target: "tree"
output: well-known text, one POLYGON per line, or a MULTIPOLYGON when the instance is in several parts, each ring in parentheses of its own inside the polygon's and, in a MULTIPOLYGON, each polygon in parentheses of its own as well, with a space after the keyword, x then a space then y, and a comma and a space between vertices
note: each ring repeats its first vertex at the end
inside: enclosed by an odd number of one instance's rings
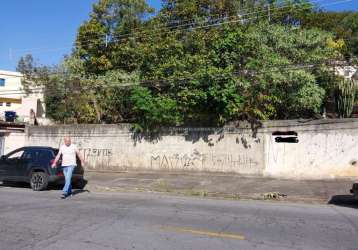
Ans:
POLYGON ((306 26, 314 9, 308 1, 261 1, 257 0, 241 1, 228 0, 216 1, 207 0, 189 1, 185 0, 177 1, 167 0, 163 1, 163 8, 157 15, 149 16, 152 11, 143 0, 100 0, 93 8, 90 19, 79 28, 74 52, 59 67, 50 70, 55 74, 44 78, 49 91, 57 88, 58 94, 48 94, 49 105, 53 105, 53 112, 56 113, 56 107, 65 112, 57 112, 55 119, 63 121, 98 123, 136 122, 142 130, 154 129, 160 126, 194 125, 199 126, 218 126, 243 117, 250 117, 254 119, 285 119, 314 117, 319 114, 322 106, 332 90, 333 75, 329 68, 329 62, 341 59, 343 45, 330 33, 306 26))
POLYGON ((135 71, 137 67, 137 61, 140 61, 140 55, 138 52, 136 42, 128 38, 132 31, 144 26, 145 20, 155 10, 148 6, 145 0, 101 0, 96 4, 94 4, 90 20, 80 26, 76 41, 76 52, 85 63, 87 73, 102 74, 109 70, 121 68, 126 71, 135 71), (120 61, 116 58, 125 59, 120 61))
POLYGON ((200 30, 193 32, 188 32, 184 35, 173 34, 160 38, 153 39, 148 47, 141 73, 147 79, 158 82, 162 79, 166 79, 164 85, 151 92, 153 98, 164 95, 176 101, 178 108, 183 115, 181 123, 186 124, 219 125, 231 120, 238 119, 245 113, 259 119, 282 119, 308 117, 318 113, 325 97, 325 83, 319 81, 320 72, 325 69, 324 64, 339 55, 334 49, 327 46, 327 41, 331 35, 315 30, 302 30, 275 24, 259 23, 254 25, 232 27, 228 25, 219 30, 215 29, 206 31, 200 30), (314 64, 311 68, 305 66, 314 64))
POLYGON ((345 57, 349 60, 357 60, 358 54, 358 49, 356 44, 358 43, 358 13, 354 12, 326 12, 319 10, 302 19, 302 26, 305 28, 319 28, 319 29, 331 32, 335 35, 335 40, 341 41, 342 45, 340 50, 345 57))
POLYGON ((194 25, 203 21, 211 23, 215 23, 225 21, 235 20, 239 19, 244 23, 254 23, 259 21, 271 19, 274 23, 294 24, 298 23, 302 17, 309 14, 313 10, 313 6, 308 0, 286 0, 282 1, 274 0, 222 0, 218 1, 208 0, 200 0, 196 1, 184 0, 179 1, 175 0, 164 0, 162 9, 159 15, 166 22, 168 22, 173 25, 184 23, 188 23, 194 25))
POLYGON ((33 84, 35 83, 30 80, 34 77, 35 71, 36 73, 37 68, 34 61, 33 57, 31 54, 27 54, 27 55, 20 57, 20 58, 17 65, 16 70, 17 71, 23 74, 24 78, 20 81, 22 82, 22 86, 26 93, 29 94, 31 91, 31 86, 35 85, 33 84))
POLYGON ((137 87, 133 89, 129 100, 133 103, 133 110, 136 117, 137 124, 140 131, 157 130, 161 126, 167 126, 174 125, 182 120, 182 115, 179 110, 176 101, 164 95, 153 97, 150 91, 146 88, 141 87, 137 87))
MULTIPOLYGON (((34 86, 42 86, 46 107, 47 117, 63 123, 95 123, 106 122, 110 123, 117 122, 123 122, 130 117, 131 108, 128 103, 131 84, 135 86, 138 82, 138 74, 134 72, 130 74, 119 70, 107 71, 105 75, 87 75, 85 68, 85 62, 75 55, 64 57, 63 62, 54 67, 39 67, 35 66, 29 67, 26 75, 26 82, 34 86)), ((27 93, 31 93, 31 88, 29 88, 27 93)), ((20 66, 23 64, 23 60, 21 60, 20 66)))
POLYGON ((16 71, 20 72, 26 76, 30 76, 34 73, 35 65, 33 57, 31 54, 27 54, 27 55, 21 57, 19 60, 18 64, 16 68, 16 71))

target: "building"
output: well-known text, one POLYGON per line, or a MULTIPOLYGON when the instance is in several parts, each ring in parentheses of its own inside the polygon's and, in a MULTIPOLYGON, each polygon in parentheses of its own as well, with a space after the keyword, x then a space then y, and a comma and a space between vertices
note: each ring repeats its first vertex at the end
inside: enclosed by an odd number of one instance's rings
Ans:
POLYGON ((357 67, 351 66, 338 66, 340 67, 335 67, 335 73, 340 76, 344 77, 346 79, 355 79, 357 77, 358 69, 357 67))
POLYGON ((8 153, 13 150, 18 148, 24 145, 25 141, 25 124, 12 123, 0 121, 0 155, 3 155, 8 153))
POLYGON ((0 70, 0 120, 5 120, 5 111, 12 111, 16 112, 17 116, 17 121, 24 122, 29 121, 30 116, 30 112, 32 109, 35 113, 36 117, 41 118, 45 117, 45 109, 43 95, 42 91, 36 91, 36 93, 26 94, 24 90, 22 85, 23 75, 18 72, 0 70))

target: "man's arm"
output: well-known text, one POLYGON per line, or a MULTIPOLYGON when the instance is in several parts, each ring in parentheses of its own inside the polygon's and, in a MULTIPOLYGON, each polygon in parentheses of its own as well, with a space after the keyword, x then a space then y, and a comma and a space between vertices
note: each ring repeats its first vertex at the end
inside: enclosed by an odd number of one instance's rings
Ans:
POLYGON ((60 149, 54 160, 51 166, 52 168, 56 167, 58 161, 61 155, 61 151, 60 149))
POLYGON ((75 151, 81 162, 81 165, 84 166, 85 164, 85 162, 82 156, 77 148, 76 149, 75 151))

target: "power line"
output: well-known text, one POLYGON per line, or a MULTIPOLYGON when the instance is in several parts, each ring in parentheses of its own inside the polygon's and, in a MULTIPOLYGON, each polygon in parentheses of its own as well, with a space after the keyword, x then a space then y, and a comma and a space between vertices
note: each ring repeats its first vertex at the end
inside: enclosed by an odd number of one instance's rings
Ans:
MULTIPOLYGON (((245 16, 261 13, 266 13, 267 11, 263 9, 263 10, 256 11, 242 14, 238 14, 230 16, 221 17, 213 20, 202 21, 200 22, 199 20, 199 23, 207 23, 215 21, 224 20, 232 18, 237 18, 237 17, 241 18, 245 16)), ((197 19, 190 19, 187 21, 181 22, 180 21, 178 25, 170 26, 163 25, 157 26, 160 29, 153 29, 149 32, 154 32, 158 31, 162 29, 170 28, 170 29, 183 27, 184 26, 190 26, 194 24, 198 24, 198 22, 193 22, 197 19)), ((270 10, 280 9, 290 7, 295 7, 300 6, 306 4, 314 4, 323 1, 327 1, 325 0, 312 0, 311 2, 295 3, 287 3, 273 8, 270 10)), ((147 31, 145 32, 134 32, 123 34, 119 34, 112 37, 119 38, 124 38, 133 37, 133 35, 138 34, 146 33, 147 31)), ((220 16, 217 14, 213 15, 208 15, 202 16, 205 18, 216 16, 220 16)), ((247 8, 245 9, 241 9, 240 11, 248 10, 253 8, 247 8)), ((132 30, 133 31, 137 30, 141 30, 144 28, 139 28, 132 30)), ((345 0, 348 1, 353 1, 351 0, 345 0)))
MULTIPOLYGON (((154 26, 154 28, 163 28, 161 27, 168 28, 174 28, 180 26, 185 23, 193 24, 191 23, 194 23, 192 22, 198 19, 199 17, 196 19, 195 18, 184 20, 176 23, 178 24, 173 26, 168 26, 169 22, 169 21, 166 22, 161 24, 161 25, 154 26)), ((143 26, 142 28, 138 28, 134 29, 131 30, 131 33, 119 34, 116 36, 129 36, 133 34, 133 31, 143 31, 143 26)), ((220 14, 211 14, 213 15, 208 14, 201 17, 200 18, 204 18, 220 16, 220 14)), ((243 11, 248 10, 253 8, 243 8, 245 9, 240 9, 240 11, 243 11)), ((163 16, 163 13, 159 12, 158 15, 159 17, 163 16)), ((170 13, 176 13, 180 11, 175 11, 171 10, 170 13)), ((314 0, 317 1, 325 1, 323 0, 314 0)), ((157 31, 159 29, 154 29, 154 31, 157 31)), ((245 15, 249 15, 247 14, 242 14, 245 15)), ((228 18, 226 17, 221 17, 224 18, 228 18)), ((166 16, 165 14, 164 16, 166 16)))
MULTIPOLYGON (((332 61, 330 60, 326 61, 321 61, 311 62, 314 63, 309 65, 323 65, 334 66, 353 66, 347 63, 348 62, 330 63, 332 61)), ((300 67, 306 64, 301 64, 290 62, 290 63, 275 65, 270 66, 273 68, 281 67, 284 66, 284 67, 291 66, 298 66, 300 67)), ((65 72, 50 72, 44 75, 46 76, 50 76, 54 75, 54 76, 58 75, 59 76, 64 76, 62 75, 67 73, 65 72)), ((12 77, 5 78, 7 79, 16 78, 21 78, 25 76, 15 76, 11 75, 12 77)), ((260 72, 262 72, 263 71, 257 70, 255 71, 260 72)), ((204 65, 207 66, 215 66, 213 65, 204 65)), ((70 72, 66 72, 69 74, 70 74, 70 72)), ((218 69, 222 69, 224 68, 220 68, 218 69)))
MULTIPOLYGON (((210 24, 202 26, 192 27, 190 29, 191 31, 197 29, 220 26, 226 24, 236 23, 241 22, 245 22, 249 20, 253 20, 258 18, 256 17, 252 17, 254 18, 249 18, 242 20, 242 19, 226 21, 222 22, 214 23, 215 24, 210 24)), ((342 0, 344 1, 339 1, 329 4, 323 5, 325 6, 342 3, 347 2, 353 1, 351 0, 342 0)), ((165 32, 163 33, 173 33, 177 30, 165 32)), ((265 16, 267 15, 262 15, 265 16)), ((272 14, 271 17, 273 16, 272 14)))
MULTIPOLYGON (((35 48, 31 49, 13 50, 13 54, 16 51, 31 52, 31 50, 34 51, 44 51, 48 52, 61 50, 69 48, 73 48, 73 43, 71 46, 55 48, 35 48)), ((117 38, 123 38, 121 39, 116 39, 115 42, 118 42, 127 38, 134 37, 134 35, 138 34, 142 34, 144 32, 133 32, 135 33, 119 34, 112 37, 117 38)), ((289 4, 272 8, 271 11, 275 10, 276 9, 281 9, 289 7, 293 5, 294 6, 299 6, 307 3, 300 3, 298 4, 289 4)), ((191 22, 193 23, 185 24, 186 25, 181 24, 174 26, 166 27, 164 28, 168 28, 172 29, 179 28, 183 26, 188 26, 193 25, 198 23, 194 22, 191 22)), ((250 15, 266 12, 265 10, 260 10, 262 11, 257 11, 240 15, 239 16, 241 18, 250 15)), ((235 16, 230 16, 217 19, 216 21, 228 19, 233 18, 237 18, 238 16, 239 15, 233 15, 235 16)), ((345 0, 343 1, 339 1, 329 4, 321 5, 324 6, 341 3, 344 2, 349 2, 353 0, 345 0)), ((89 44, 93 43, 93 39, 89 39, 87 40, 83 40, 82 39, 81 44, 87 44, 86 41, 89 44)), ((213 26, 218 26, 218 25, 230 23, 230 22, 225 22, 221 23, 218 23, 214 25, 199 27, 202 28, 213 26)), ((105 38, 105 35, 101 35, 95 34, 97 35, 93 37, 95 38, 105 38)), ((152 29, 151 32, 157 34, 161 34, 161 32, 157 33, 156 31, 160 30, 162 29, 152 29)), ((316 3, 322 1, 326 1, 324 0, 315 0, 311 3, 316 3)), ((241 19, 240 20, 230 21, 234 23, 240 22, 241 19)), ((256 17, 252 18, 244 19, 246 20, 250 20, 258 18, 256 17)), ((208 20, 210 21, 202 22, 200 23, 208 23, 213 21, 208 20)), ((273 16, 275 15, 271 15, 271 17, 273 16)), ((197 29, 198 27, 194 28, 197 29)), ((166 33, 168 32, 163 32, 166 33)))
MULTIPOLYGON (((16 52, 20 51, 24 52, 31 51, 46 50, 50 50, 53 48, 45 48, 37 47, 39 48, 23 49, 18 49, 12 50, 16 52)), ((133 32, 130 33, 120 34, 116 35, 119 36, 128 36, 128 37, 133 35, 133 32)), ((62 49, 72 48, 73 44, 71 44, 71 47, 67 46, 68 47, 64 47, 54 48, 54 50, 59 49, 59 50, 62 49)), ((104 35, 101 35, 95 34, 94 38, 104 38, 104 35)), ((140 31, 145 29, 143 28, 138 28, 131 30, 134 31, 138 30, 140 31)), ((253 12, 251 13, 243 14, 243 16, 249 15, 250 14, 254 14, 258 12, 253 12)), ((168 26, 164 26, 169 24, 167 23, 159 26, 160 27, 164 27, 168 28, 168 26)), ((170 26, 169 28, 174 28, 182 25, 181 24, 174 26, 170 26)), ((93 40, 89 40, 91 39, 87 40, 82 40, 82 42, 87 42, 85 41, 92 42, 93 42, 93 40)), ((326 0, 314 0, 314 2, 317 2, 324 1, 326 0)), ((210 17, 215 15, 208 15, 204 17, 210 17)), ((190 19, 190 21, 194 21, 196 19, 190 19)), ((247 10, 251 8, 245 8, 247 9, 243 9, 243 10, 247 10)), ((231 17, 236 17, 237 15, 233 16, 231 16, 231 17)), ((154 29, 154 31, 157 31, 157 29, 154 29)), ((193 24, 193 22, 189 23, 192 24, 193 24)), ((229 17, 226 18, 230 18, 230 17, 229 15, 229 17)))
MULTIPOLYGON (((313 68, 321 66, 344 66, 347 64, 339 63, 334 64, 322 62, 319 63, 317 62, 315 63, 296 65, 293 64, 272 66, 272 67, 265 70, 241 70, 225 73, 221 73, 210 75, 211 76, 217 76, 210 79, 211 80, 220 80, 230 77, 237 76, 241 76, 242 74, 251 75, 255 76, 255 73, 265 73, 280 72, 285 71, 285 73, 295 70, 301 70, 313 68)), ((171 82, 180 82, 192 80, 199 80, 200 77, 175 77, 177 78, 154 79, 147 80, 143 80, 137 83, 131 82, 125 82, 118 84, 99 84, 97 80, 91 81, 92 85, 94 81, 95 85, 83 87, 79 87, 78 90, 91 90, 99 88, 125 88, 137 86, 158 87, 172 87, 171 82)), ((46 91, 51 93, 52 89, 55 93, 60 89, 51 87, 39 87, 31 89, 33 94, 38 94, 45 93, 46 91)), ((25 90, 12 91, 0 90, 0 95, 28 94, 25 90)), ((199 86, 204 86, 209 84, 199 84, 199 86)), ((90 81, 87 79, 81 79, 85 81, 90 81)))
MULTIPOLYGON (((263 13, 267 11, 265 10, 259 10, 261 11, 250 12, 252 13, 239 14, 218 18, 217 19, 199 22, 200 23, 207 23, 212 22, 229 19, 232 18, 237 18, 239 17, 241 21, 242 16, 243 17, 260 13, 263 13)), ((152 32, 155 31, 155 32, 162 29, 169 28, 171 29, 190 26, 198 23, 193 21, 195 21, 195 19, 191 19, 192 22, 184 24, 180 24, 173 26, 166 26, 160 29, 155 29, 150 31, 152 32)), ((278 9, 281 9, 293 6, 299 6, 304 4, 305 3, 301 3, 299 4, 289 4, 281 6, 274 7, 274 8, 270 10, 278 9)), ((113 36, 116 37, 120 38, 125 37, 129 37, 134 35, 135 34, 141 34, 144 32, 140 32, 136 33, 129 33, 121 35, 113 36)), ((315 0, 312 2, 317 2, 324 1, 326 0, 315 0)), ((208 16, 204 16, 205 18, 210 17, 210 15, 208 16)), ((350 1, 352 0, 348 0, 350 1)))
MULTIPOLYGON (((135 37, 134 35, 139 34, 146 34, 147 36, 140 36, 139 38, 147 37, 153 34, 157 35, 169 33, 173 33, 177 30, 182 30, 189 26, 197 24, 197 22, 193 22, 186 24, 180 24, 173 26, 166 27, 159 29, 153 29, 149 31, 150 33, 148 34, 148 31, 144 32, 134 32, 120 35, 112 36, 119 39, 113 41, 118 42, 128 38, 135 37), (156 32, 166 28, 170 28, 170 31, 160 32, 156 32)), ((200 28, 204 28, 223 25, 224 24, 243 22, 257 19, 257 17, 242 19, 242 17, 255 14, 267 12, 264 10, 260 10, 262 11, 257 11, 240 15, 236 15, 219 18, 213 21, 226 20, 232 18, 241 18, 237 20, 233 20, 222 22, 218 22, 213 24, 207 25, 202 26, 190 27, 191 30, 200 28)), ((292 4, 289 4, 275 7, 270 10, 272 11, 276 9, 282 12, 280 13, 276 13, 276 15, 270 15, 271 17, 276 16, 279 14, 284 14, 283 9, 288 7, 295 6, 300 6, 307 3, 296 3, 292 4)), ((347 2, 351 2, 353 0, 342 0, 331 3, 322 5, 320 6, 328 6, 347 2)), ((212 19, 204 22, 198 22, 203 24, 208 23, 213 23, 212 19)), ((322 1, 326 0, 314 0, 310 3, 316 3, 322 1)), ((261 16, 262 17, 268 16, 268 14, 261 16)), ((91 40, 87 40, 87 41, 91 42, 91 40)))
MULTIPOLYGON (((312 66, 319 65, 324 65, 333 67, 340 66, 353 66, 347 62, 338 62, 332 63, 332 59, 327 59, 329 60, 321 61, 312 61, 310 65, 314 65, 312 66)), ((273 65, 267 68, 287 67, 290 66, 294 66, 299 67, 307 65, 307 63, 301 63, 289 62, 289 63, 273 65)), ((57 75, 62 77, 64 73, 65 74, 72 74, 69 72, 50 72, 44 75, 47 77, 48 76, 55 76, 57 75)), ((18 78, 22 76, 20 76, 15 76, 11 77, 5 79, 18 78)), ((204 66, 209 67, 211 66, 215 67, 215 65, 209 64, 208 64, 204 66)), ((252 70, 250 71, 257 72, 262 72, 262 70, 252 70)), ((224 69, 219 67, 218 69, 224 69)), ((80 78, 81 78, 81 76, 77 77, 80 78)))
MULTIPOLYGON (((329 4, 331 5, 332 4, 336 4, 342 2, 348 2, 352 0, 346 0, 344 1, 340 1, 329 4)), ((213 24, 209 26, 218 25, 219 24, 213 24)), ((219 23, 220 25, 224 23, 219 23)), ((208 26, 204 26, 207 27, 208 27, 208 26)), ((14 76, 17 77, 19 76, 14 76)), ((234 21, 236 21, 235 19, 234 21)), ((56 72, 56 74, 57 74, 57 73, 56 72)), ((7 77, 7 79, 8 79, 8 78, 7 77)))

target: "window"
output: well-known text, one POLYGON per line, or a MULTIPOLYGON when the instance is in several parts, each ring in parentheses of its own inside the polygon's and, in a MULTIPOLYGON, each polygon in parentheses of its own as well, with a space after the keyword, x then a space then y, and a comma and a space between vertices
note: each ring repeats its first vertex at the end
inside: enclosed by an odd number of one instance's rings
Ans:
POLYGON ((21 158, 24 159, 29 160, 34 159, 38 156, 38 152, 30 150, 26 150, 22 156, 21 158))
POLYGON ((3 106, 3 102, 0 102, 0 106, 3 106))
POLYGON ((5 85, 5 79, 1 78, 0 79, 0 87, 4 87, 5 85))
POLYGON ((24 152, 24 150, 20 150, 20 151, 15 152, 7 156, 9 157, 6 158, 11 159, 20 159, 24 152))
POLYGON ((39 155, 37 159, 38 163, 44 166, 48 166, 50 164, 51 160, 53 160, 55 157, 52 151, 46 150, 41 150, 39 151, 39 155))
POLYGON ((6 105, 7 107, 11 107, 11 103, 9 102, 7 102, 6 105))

